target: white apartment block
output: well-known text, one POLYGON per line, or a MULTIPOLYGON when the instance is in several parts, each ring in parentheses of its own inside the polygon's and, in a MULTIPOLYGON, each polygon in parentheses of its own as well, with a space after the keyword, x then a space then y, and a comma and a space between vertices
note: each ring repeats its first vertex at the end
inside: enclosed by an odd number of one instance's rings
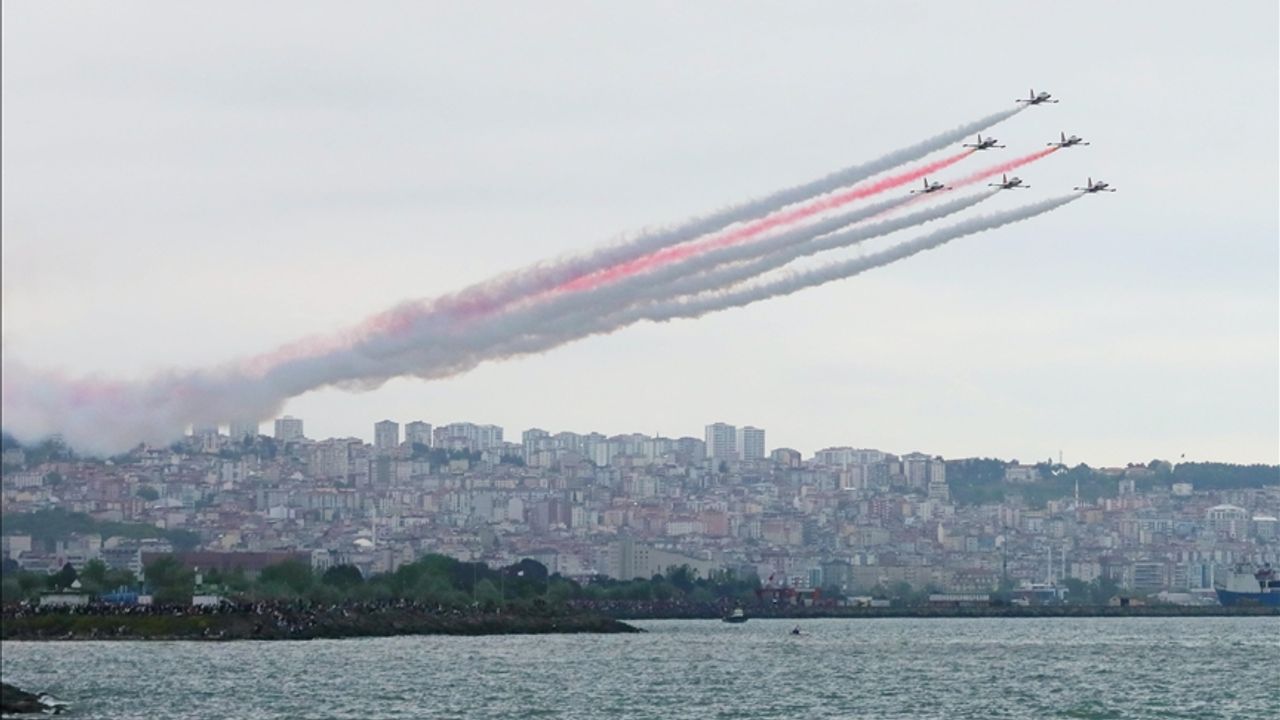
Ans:
POLYGON ((391 450, 397 448, 400 443, 400 428, 398 423, 390 420, 384 420, 375 424, 374 429, 374 446, 376 450, 383 451, 391 450))
POLYGON ((766 457, 765 436, 765 430, 749 426, 745 426, 737 430, 737 449, 742 460, 762 460, 766 457))
POLYGON ((284 442, 296 441, 304 438, 303 425, 302 419, 286 415, 275 420, 274 425, 274 437, 277 441, 284 442))
POLYGON ((432 445, 432 424, 421 421, 415 421, 405 424, 405 441, 411 444, 420 444, 429 447, 432 445))
POLYGON ((705 426, 706 455, 713 460, 738 460, 737 430, 735 426, 722 423, 715 423, 705 426))
POLYGON ((239 442, 247 438, 256 438, 259 433, 259 425, 258 421, 240 420, 238 421, 232 421, 229 425, 229 436, 232 441, 239 442))

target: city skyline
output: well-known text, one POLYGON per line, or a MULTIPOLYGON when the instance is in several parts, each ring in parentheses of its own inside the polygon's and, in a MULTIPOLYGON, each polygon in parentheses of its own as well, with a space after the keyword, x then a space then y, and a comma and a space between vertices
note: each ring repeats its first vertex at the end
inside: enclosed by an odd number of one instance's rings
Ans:
POLYGON ((395 570, 428 552, 502 567, 528 558, 583 583, 598 575, 646 579, 683 564, 702 578, 723 570, 759 578, 765 588, 786 585, 849 594, 906 583, 920 592, 933 587, 961 593, 984 593, 1015 580, 1033 597, 1060 603, 1063 591, 1106 593, 1100 579, 1177 604, 1205 604, 1216 578, 1240 562, 1275 563, 1280 520, 1276 467, 1198 465, 1157 461, 1120 467, 1075 468, 842 447, 825 448, 808 457, 781 447, 762 458, 764 429, 742 426, 757 451, 741 459, 733 448, 739 429, 722 422, 706 424, 704 437, 595 436, 531 428, 508 440, 501 427, 468 423, 414 424, 437 447, 468 452, 443 453, 398 441, 398 423, 381 419, 375 446, 355 438, 301 439, 304 418, 283 417, 276 425, 286 443, 241 442, 206 427, 171 447, 136 449, 109 462, 68 457, 57 447, 5 447, 0 496, 9 521, 0 553, 25 570, 48 570, 100 559, 111 569, 139 572, 147 556, 174 552, 171 541, 200 547, 181 562, 212 566, 258 558, 294 558, 321 572, 338 565, 355 566, 364 577, 395 570), (94 521, 132 522, 164 536, 146 541, 90 533, 94 521), (87 513, 53 545, 35 541, 42 517, 66 526, 58 512, 87 513))
MULTIPOLYGON (((1116 462, 1102 462, 1086 457, 1073 457, 1062 449, 1038 455, 1001 454, 983 451, 953 454, 934 452, 917 444, 905 448, 849 441, 820 444, 780 444, 766 441, 766 433, 773 433, 769 429, 720 421, 703 425, 702 432, 647 433, 635 428, 618 432, 606 432, 592 428, 552 428, 544 424, 513 430, 514 436, 506 437, 507 426, 497 423, 477 423, 463 420, 437 424, 417 418, 412 420, 387 418, 368 423, 368 431, 334 434, 305 432, 305 419, 290 414, 258 424, 258 434, 284 442, 303 440, 313 443, 334 440, 356 439, 369 446, 381 450, 412 445, 411 427, 427 434, 418 441, 429 447, 440 447, 436 440, 450 426, 470 426, 474 428, 489 428, 497 437, 492 446, 504 444, 513 448, 528 443, 530 433, 549 439, 564 435, 607 440, 628 437, 641 437, 671 441, 688 439, 706 443, 708 458, 715 457, 710 440, 714 428, 721 426, 732 431, 727 437, 733 440, 729 450, 743 453, 743 430, 754 432, 752 442, 759 444, 764 451, 746 458, 740 455, 721 459, 765 459, 778 450, 796 451, 805 459, 818 458, 829 452, 847 450, 896 455, 924 454, 933 457, 945 457, 949 460, 987 458, 1030 464, 1048 463, 1072 466, 1083 464, 1094 468, 1127 466, 1148 463, 1154 460, 1172 462, 1219 462, 1239 465, 1230 460, 1191 457, 1184 454, 1170 456, 1132 457, 1116 462), (378 443, 378 428, 385 423, 396 424, 399 442, 394 445, 378 443)), ((237 439, 233 423, 223 423, 216 427, 207 428, 233 440, 237 439)), ((187 437, 200 435, 200 428, 193 428, 187 437)))

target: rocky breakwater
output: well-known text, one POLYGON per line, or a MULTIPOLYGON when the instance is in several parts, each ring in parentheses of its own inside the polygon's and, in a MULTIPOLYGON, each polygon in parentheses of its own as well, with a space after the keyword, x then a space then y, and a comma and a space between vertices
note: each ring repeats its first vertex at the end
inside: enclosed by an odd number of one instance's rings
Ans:
POLYGON ((289 640, 410 635, 473 635, 641 632, 637 628, 603 614, 578 611, 552 612, 503 612, 433 607, 411 602, 391 601, 362 603, 326 604, 303 602, 269 602, 229 604, 214 608, 167 606, 126 607, 86 606, 75 608, 7 608, 0 619, 0 638, 7 640, 144 640, 148 639, 219 640, 289 640))
POLYGON ((66 703, 55 699, 43 693, 35 694, 23 690, 7 683, 0 682, 0 714, 59 714, 68 707, 66 703))

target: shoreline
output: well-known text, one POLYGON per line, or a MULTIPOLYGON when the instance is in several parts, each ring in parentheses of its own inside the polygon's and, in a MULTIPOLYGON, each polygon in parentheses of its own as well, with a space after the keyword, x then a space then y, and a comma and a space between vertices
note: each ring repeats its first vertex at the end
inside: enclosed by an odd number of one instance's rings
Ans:
MULTIPOLYGON (((4 617, 0 623, 0 641, 68 642, 87 641, 188 641, 204 642, 333 639, 412 636, 481 636, 547 634, 606 634, 646 632, 626 621, 665 620, 720 620, 724 615, 705 608, 650 608, 632 613, 623 608, 567 614, 508 614, 451 612, 441 613, 391 607, 372 612, 331 612, 302 617, 240 612, 205 614, 144 615, 53 612, 4 617)), ((887 619, 970 619, 1115 618, 1280 617, 1280 608, 1254 607, 1188 607, 1166 606, 1115 607, 1076 606, 994 607, 842 608, 747 608, 748 619, 793 621, 823 619, 868 620, 887 619)))
POLYGON ((352 613, 308 619, 308 623, 276 622, 271 616, 245 613, 201 614, 163 616, 50 613, 4 618, 0 625, 0 641, 74 642, 79 641, 196 641, 200 642, 297 640, 440 635, 454 636, 639 633, 644 631, 618 619, 596 614, 552 615, 442 614, 398 611, 374 613, 352 613))
MULTIPOLYGON (((770 620, 843 619, 923 619, 974 618, 1006 618, 1011 619, 1062 618, 1203 617, 1280 617, 1280 608, 1258 607, 1216 607, 1145 606, 1131 607, 1087 606, 1040 606, 1034 607, 994 606, 986 607, 853 608, 814 608, 756 609, 744 608, 749 619, 770 620)), ((614 612, 609 615, 620 620, 706 620, 721 619, 724 615, 697 610, 691 611, 670 610, 638 613, 614 612)))

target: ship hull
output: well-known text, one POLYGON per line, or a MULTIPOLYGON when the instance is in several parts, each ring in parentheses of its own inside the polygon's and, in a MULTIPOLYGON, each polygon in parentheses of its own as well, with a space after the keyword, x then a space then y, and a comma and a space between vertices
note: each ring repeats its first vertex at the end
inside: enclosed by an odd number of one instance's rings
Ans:
POLYGON ((1280 607, 1280 592, 1239 592, 1216 588, 1218 599, 1221 605, 1227 607, 1244 606, 1280 607))

